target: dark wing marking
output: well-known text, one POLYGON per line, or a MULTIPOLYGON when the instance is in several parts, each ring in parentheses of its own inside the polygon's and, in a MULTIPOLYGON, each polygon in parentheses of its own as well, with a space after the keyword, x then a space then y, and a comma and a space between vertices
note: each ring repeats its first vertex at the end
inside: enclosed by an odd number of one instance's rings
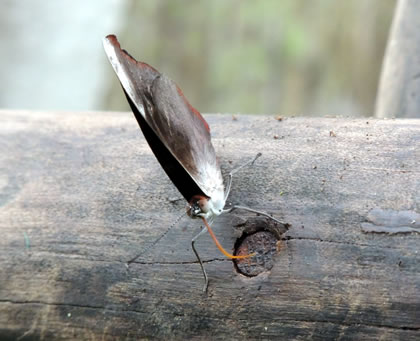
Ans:
POLYGON ((166 172, 183 196, 189 201, 194 195, 201 194, 211 197, 216 192, 223 191, 223 181, 210 136, 209 126, 200 113, 191 106, 175 83, 152 67, 147 64, 137 61, 121 48, 115 36, 109 36, 104 39, 105 51, 121 83, 134 114, 152 150, 166 172))

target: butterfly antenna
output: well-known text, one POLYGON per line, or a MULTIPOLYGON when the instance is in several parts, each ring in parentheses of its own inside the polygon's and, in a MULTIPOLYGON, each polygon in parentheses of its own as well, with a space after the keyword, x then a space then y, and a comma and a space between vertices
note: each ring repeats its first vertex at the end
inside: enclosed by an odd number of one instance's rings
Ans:
POLYGON ((148 246, 137 255, 133 258, 126 262, 126 263, 127 269, 131 263, 135 262, 135 260, 146 253, 160 241, 176 224, 183 218, 186 213, 187 212, 183 212, 179 217, 177 217, 174 221, 164 233, 162 234, 148 246))
POLYGON ((253 165, 256 160, 263 154, 259 152, 253 159, 230 171, 228 180, 225 192, 225 201, 226 201, 229 195, 231 187, 233 176, 234 174, 243 168, 249 165, 253 165))

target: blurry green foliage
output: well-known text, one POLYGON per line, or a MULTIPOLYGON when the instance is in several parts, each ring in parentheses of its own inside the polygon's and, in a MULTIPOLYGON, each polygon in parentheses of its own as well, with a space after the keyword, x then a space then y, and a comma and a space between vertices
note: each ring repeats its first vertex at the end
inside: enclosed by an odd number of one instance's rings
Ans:
MULTIPOLYGON (((383 54, 396 0, 358 0, 346 1, 324 0, 259 0, 214 0, 208 1, 184 0, 132 1, 122 31, 116 32, 123 47, 139 60, 145 61, 168 75, 177 82, 193 105, 202 112, 257 113, 291 115, 372 115, 383 54)), ((110 95, 106 97, 105 109, 118 110, 128 110, 115 78, 110 77, 110 95)))

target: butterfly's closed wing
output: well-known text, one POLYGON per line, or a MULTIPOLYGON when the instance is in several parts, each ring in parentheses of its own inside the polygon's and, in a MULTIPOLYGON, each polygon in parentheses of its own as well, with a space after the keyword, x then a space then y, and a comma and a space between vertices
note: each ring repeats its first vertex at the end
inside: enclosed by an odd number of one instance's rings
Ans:
POLYGON ((221 173, 211 141, 209 127, 207 123, 198 111, 191 106, 175 83, 146 63, 138 62, 122 49, 115 36, 111 35, 104 38, 104 45, 106 53, 121 83, 134 114, 147 140, 158 160, 172 181, 188 202, 195 195, 203 195, 223 201, 223 182, 221 173))

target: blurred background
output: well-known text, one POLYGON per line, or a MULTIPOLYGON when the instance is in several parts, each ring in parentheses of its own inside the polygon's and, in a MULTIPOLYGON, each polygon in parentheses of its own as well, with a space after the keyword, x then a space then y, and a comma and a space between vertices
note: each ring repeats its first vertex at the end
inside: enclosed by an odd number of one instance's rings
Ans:
POLYGON ((236 113, 292 115, 320 115, 369 116, 373 114, 381 67, 396 0, 355 0, 347 1, 325 0, 228 0, 169 0, 70 0, 0 0, 0 35, 1 39, 0 64, 0 108, 40 110, 129 110, 124 96, 103 51, 102 38, 107 34, 116 33, 123 48, 137 59, 147 62, 176 81, 194 107, 205 113, 236 113))

